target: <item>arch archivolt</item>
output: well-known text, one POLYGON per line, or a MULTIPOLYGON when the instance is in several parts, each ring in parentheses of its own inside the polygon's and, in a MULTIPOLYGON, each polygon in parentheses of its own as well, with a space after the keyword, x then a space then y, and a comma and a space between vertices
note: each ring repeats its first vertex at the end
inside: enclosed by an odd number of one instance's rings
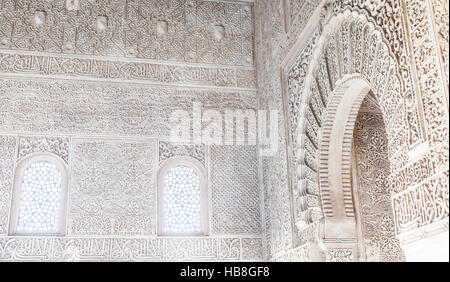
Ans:
MULTIPOLYGON (((294 62, 285 63, 285 101, 290 157, 289 163, 293 172, 291 181, 293 204, 292 212, 299 237, 297 244, 304 244, 306 235, 308 242, 319 239, 344 242, 351 246, 355 243, 355 216, 350 173, 352 132, 361 102, 370 90, 379 104, 385 125, 388 143, 388 156, 390 163, 389 190, 391 194, 396 232, 403 243, 409 242, 421 234, 419 228, 426 230, 448 228, 448 221, 442 225, 440 221, 448 217, 448 188, 441 184, 425 183, 419 184, 417 175, 423 173, 424 179, 443 170, 438 159, 428 166, 425 158, 433 158, 433 147, 428 154, 427 142, 418 146, 421 125, 417 116, 419 108, 412 94, 404 60, 395 53, 398 48, 385 38, 387 32, 363 9, 349 8, 325 18, 323 28, 317 28, 299 53, 294 62), (420 160, 411 158, 423 144, 427 155, 420 160), (337 132, 342 133, 340 147, 330 142, 337 132), (307 235, 314 229, 315 236, 307 235), (339 164, 338 168, 332 166, 332 162, 339 164), (336 124, 343 127, 337 129, 336 124)), ((445 180, 448 174, 444 171, 435 179, 445 180)))
MULTIPOLYGON (((382 30, 362 11, 346 10, 331 17, 323 28, 320 37, 312 48, 306 46, 299 57, 305 56, 304 52, 310 52, 310 62, 306 67, 297 60, 287 72, 287 97, 286 105, 289 118, 290 137, 293 154, 291 164, 294 168, 295 176, 293 187, 296 226, 300 229, 323 218, 325 222, 322 237, 327 238, 327 223, 340 222, 348 222, 349 229, 354 230, 355 218, 351 184, 351 149, 353 129, 360 106, 367 93, 371 91, 377 99, 385 121, 388 138, 388 148, 390 161, 398 161, 395 157, 410 137, 409 132, 407 102, 403 95, 404 91, 398 63, 391 51, 389 44, 385 39, 382 30), (332 143, 332 135, 341 132, 342 148, 332 143), (303 88, 293 81, 303 73, 304 77, 303 88), (338 158, 333 162, 341 164, 339 168, 330 166, 330 158, 338 158), (328 153, 333 149, 333 154, 328 153)), ((347 239, 351 241, 355 238, 351 233, 347 239)), ((394 168, 404 164, 393 164, 394 168)))
POLYGON ((326 216, 340 218, 351 217, 355 217, 352 193, 351 178, 351 155, 353 134, 353 130, 360 107, 364 99, 370 90, 370 85, 364 80, 356 77, 338 86, 327 106, 327 114, 324 118, 319 150, 319 183, 324 212, 326 216), (340 202, 338 199, 344 199, 340 202))

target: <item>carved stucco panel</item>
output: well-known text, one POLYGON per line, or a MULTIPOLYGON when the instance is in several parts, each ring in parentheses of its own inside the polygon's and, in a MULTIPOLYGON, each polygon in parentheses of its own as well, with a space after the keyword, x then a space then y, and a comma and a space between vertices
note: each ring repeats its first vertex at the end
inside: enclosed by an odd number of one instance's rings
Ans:
POLYGON ((58 156, 67 163, 69 162, 69 138, 65 137, 36 137, 20 136, 19 139, 18 155, 17 158, 20 159, 29 155, 33 153, 41 152, 45 152, 52 153, 58 156))
POLYGON ((418 185, 413 186, 404 191, 393 196, 394 215, 397 233, 401 233, 417 229, 445 219, 449 217, 449 172, 447 170, 418 185))
POLYGON ((95 236, 90 238, 72 237, 61 238, 57 237, 6 237, 0 238, 0 261, 230 261, 249 260, 254 261, 261 260, 258 251, 261 247, 259 238, 241 238, 235 237, 213 238, 145 238, 123 237, 119 238, 105 237, 101 238, 95 236))
POLYGON ((356 158, 358 184, 354 183, 353 185, 357 185, 359 200, 359 207, 364 249, 367 261, 404 261, 404 255, 399 242, 396 236, 391 204, 391 195, 388 178, 390 171, 390 166, 387 151, 387 138, 382 113, 370 112, 370 107, 363 103, 357 119, 354 131, 354 147, 356 158))
POLYGON ((256 146, 237 145, 233 146, 222 146, 212 145, 210 149, 210 184, 212 212, 212 232, 219 235, 230 234, 261 234, 260 202, 259 197, 257 167, 257 150, 256 146))
POLYGON ((263 259, 263 240, 260 238, 243 238, 242 241, 242 260, 247 261, 262 261, 263 259))
MULTIPOLYGON (((437 48, 439 49, 440 53, 444 79, 445 79, 447 87, 447 92, 448 94, 449 83, 449 2, 445 0, 429 0, 428 3, 432 6, 431 15, 433 16, 437 48)), ((447 103, 448 101, 448 95, 447 96, 447 103)))
POLYGON ((354 259, 353 249, 332 249, 326 252, 326 261, 329 262, 352 262, 354 259))
POLYGON ((120 0, 80 1, 78 10, 66 10, 66 0, 45 1, 33 0, 4 1, 0 10, 0 19, 2 23, 0 30, 0 49, 35 51, 70 54, 150 59, 172 61, 240 65, 253 66, 253 28, 252 6, 248 4, 229 3, 210 1, 182 0, 158 0, 124 1, 120 0), (214 29, 217 24, 224 27, 224 36, 218 40, 214 35, 214 29))
POLYGON ((159 144, 159 162, 160 166, 165 160, 177 156, 184 156, 191 157, 197 160, 205 166, 206 166, 206 146, 202 145, 182 144, 175 144, 170 142, 160 141, 159 144))
MULTIPOLYGON (((282 113, 283 107, 281 88, 281 80, 279 75, 273 75, 279 72, 281 64, 286 55, 297 40, 300 33, 308 21, 315 8, 319 5, 319 1, 306 1, 263 0, 254 2, 254 8, 256 17, 255 24, 255 52, 257 58, 265 58, 258 61, 257 66, 259 107, 264 110, 275 109, 282 113), (289 6, 290 2, 295 2, 296 7, 301 9, 302 13, 295 13, 289 6), (292 16, 292 20, 284 20, 292 16), (290 12, 285 14, 286 10, 290 12)), ((297 236, 294 228, 291 193, 288 183, 286 152, 286 141, 285 122, 280 114, 279 119, 279 128, 278 153, 273 157, 262 158, 260 162, 262 171, 263 219, 265 231, 265 257, 270 258, 276 255, 280 255, 293 248, 293 238, 297 236)))
POLYGON ((271 262, 311 262, 310 246, 309 244, 305 244, 297 248, 293 249, 288 252, 284 254, 271 259, 271 262))
MULTIPOLYGON (((313 73, 317 71, 318 78, 307 85, 315 97, 320 97, 325 102, 329 91, 328 78, 333 88, 337 81, 345 75, 354 72, 359 72, 372 83, 372 90, 377 93, 381 101, 380 105, 387 121, 386 127, 389 134, 389 156, 391 160, 400 160, 392 166, 401 169, 407 160, 399 159, 400 151, 405 149, 405 144, 415 145, 423 139, 420 117, 421 106, 415 103, 415 94, 417 90, 413 85, 409 51, 406 42, 406 38, 403 20, 403 11, 399 1, 391 1, 380 6, 370 1, 333 1, 333 15, 338 14, 345 10, 351 9, 358 12, 361 16, 342 21, 342 25, 337 26, 328 39, 328 43, 324 51, 325 56, 315 57, 315 62, 320 62, 318 68, 312 67, 313 73), (371 24, 366 24, 359 22, 366 17, 371 24)), ((273 87, 278 79, 267 76, 276 69, 280 60, 276 54, 286 54, 278 49, 282 44, 266 37, 270 32, 270 21, 261 20, 257 35, 257 54, 273 60, 265 62, 258 66, 259 87, 266 90, 261 92, 260 105, 269 106, 276 104, 277 97, 273 87)), ((303 127, 309 140, 304 135, 301 143, 293 141, 293 145, 299 145, 300 152, 305 147, 304 153, 298 154, 305 158, 299 163, 311 164, 311 150, 307 148, 309 144, 306 140, 314 142, 315 134, 318 130, 317 123, 310 115, 305 113, 304 118, 306 122, 303 127)), ((305 99, 304 106, 320 118, 320 108, 315 101, 319 99, 302 97, 301 93, 290 97, 291 105, 296 105, 305 99)), ((270 7, 264 1, 255 7, 257 15, 270 18, 271 14, 266 11, 270 7)), ((295 125, 298 120, 299 110, 289 119, 295 125)), ((315 201, 309 199, 301 204, 306 207, 315 201)), ((299 93, 298 87, 292 87, 292 93, 299 93)), ((295 137, 299 136, 294 127, 289 129, 295 133, 295 137)), ((302 187, 308 187, 307 182, 302 182, 302 187)), ((300 75, 298 80, 302 83, 302 79, 306 78, 300 75)), ((422 180, 431 175, 427 174, 423 176, 422 180)), ((273 239, 267 238, 268 242, 273 243, 273 239)), ((299 57, 306 55, 300 52, 299 57)), ((302 173, 308 170, 300 169, 302 173)), ((298 191, 303 193, 303 188, 298 191)))
POLYGON ((432 11, 428 5, 428 1, 420 1, 414 0, 406 2, 413 54, 415 70, 417 74, 419 87, 421 92, 419 97, 422 99, 424 120, 426 124, 426 131, 428 139, 432 145, 444 142, 448 131, 448 93, 448 89, 445 89, 440 68, 440 62, 433 36, 433 23, 431 15, 432 11))
POLYGON ((94 134, 148 136, 170 136, 171 130, 170 116, 176 110, 184 110, 191 114, 194 102, 201 102, 203 108, 212 109, 234 108, 241 109, 254 109, 254 91, 228 91, 205 89, 201 90, 193 88, 168 88, 153 86, 144 86, 87 82, 81 84, 77 82, 65 81, 51 81, 8 79, 0 79, 0 97, 3 101, 0 105, 0 120, 3 130, 39 133, 94 134))
POLYGON ((117 60, 102 58, 82 58, 69 56, 51 55, 13 54, 6 52, 2 52, 0 48, 0 73, 7 75, 32 75, 45 78, 48 77, 61 79, 106 81, 129 82, 145 84, 186 85, 202 87, 224 87, 253 89, 256 87, 255 76, 255 71, 251 68, 241 68, 202 66, 193 65, 189 66, 165 63, 153 63, 138 61, 136 62, 125 59, 117 60))
MULTIPOLYGON (((379 100, 382 112, 386 114, 385 120, 389 141, 388 147, 390 156, 396 156, 403 147, 406 142, 413 136, 414 132, 412 128, 418 125, 416 118, 413 124, 411 119, 420 111, 416 110, 411 111, 411 106, 410 99, 406 96, 401 81, 405 78, 399 76, 397 70, 398 63, 391 59, 389 48, 386 48, 381 37, 377 27, 373 29, 374 25, 368 25, 363 22, 359 23, 363 16, 359 16, 358 20, 352 22, 357 25, 361 24, 366 26, 362 50, 364 54, 361 67, 361 75, 371 83, 371 88, 379 100), (402 105, 402 100, 406 100, 406 105, 402 105), (380 86, 388 81, 387 86, 380 86)), ((346 49, 346 42, 341 40, 343 33, 345 35, 346 23, 352 21, 352 15, 357 15, 354 13, 346 12, 338 15, 342 20, 342 24, 332 28, 332 33, 328 38, 330 43, 324 46, 324 51, 327 55, 326 60, 329 72, 328 73, 331 81, 338 79, 352 68, 340 67, 342 63, 346 61, 351 64, 353 58, 358 58, 358 56, 351 56, 350 50, 356 51, 360 48, 346 49), (348 61, 345 56, 349 56, 348 61)), ((306 115, 305 124, 303 127, 307 136, 315 136, 310 132, 317 132, 316 122, 306 115)), ((425 173, 408 176, 407 177, 417 177, 418 181, 422 181, 433 175, 432 173, 425 173)), ((299 146, 299 150, 306 150, 303 154, 305 164, 309 163, 307 150, 299 146)), ((310 92, 306 89, 305 95, 317 94, 312 86, 310 92)), ((314 80, 307 77, 311 81, 305 84, 315 86, 314 80)), ((313 76, 315 68, 311 67, 313 76)), ((308 110, 315 111, 314 106, 308 110)), ((396 168, 402 165, 395 164, 396 168)), ((437 216, 433 221, 440 219, 437 216)), ((321 58, 319 53, 316 58, 321 58)), ((311 105, 305 104, 306 108, 311 105)), ((349 41, 354 42, 354 38, 349 41)), ((302 98, 307 100, 312 98, 302 98)), ((440 106, 445 106, 441 102, 440 106)), ((413 108, 417 107, 414 103, 413 108)), ((357 27, 352 30, 358 30, 357 27)))
POLYGON ((115 140, 100 140, 74 139, 74 152, 71 181, 68 227, 68 235, 154 235, 156 231, 156 216, 155 212, 156 198, 156 188, 154 183, 155 161, 156 156, 154 140, 135 142, 115 140))
MULTIPOLYGON (((333 9, 333 13, 339 13, 345 10, 357 10, 364 13, 375 22, 377 26, 381 31, 384 37, 388 42, 389 49, 392 53, 398 63, 398 67, 401 80, 402 95, 408 99, 414 102, 415 94, 419 91, 414 85, 413 81, 414 77, 412 73, 413 72, 408 45, 408 37, 403 15, 402 0, 392 0, 380 2, 375 2, 368 0, 358 1, 360 0, 336 0, 332 1, 333 9)), ((422 110, 416 108, 421 106, 412 102, 409 110, 408 119, 410 136, 409 137, 408 143, 412 145, 424 140, 424 129, 419 126, 420 117, 418 112, 422 110)))

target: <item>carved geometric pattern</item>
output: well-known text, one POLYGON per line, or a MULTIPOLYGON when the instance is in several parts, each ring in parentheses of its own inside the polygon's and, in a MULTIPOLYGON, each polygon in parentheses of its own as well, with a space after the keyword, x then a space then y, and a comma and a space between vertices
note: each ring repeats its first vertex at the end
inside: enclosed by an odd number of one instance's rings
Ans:
MULTIPOLYGON (((447 220, 443 227, 448 227, 448 0, 339 0, 325 1, 303 0, 258 0, 251 4, 226 1, 166 0, 122 1, 118 0, 76 1, 4 0, 0 9, 0 94, 0 122, 2 131, 23 134, 49 134, 53 137, 24 137, 0 136, 0 235, 7 235, 13 174, 16 159, 34 152, 53 152, 69 163, 69 138, 54 137, 61 135, 102 135, 100 139, 75 137, 70 163, 73 168, 71 197, 76 201, 69 203, 68 238, 25 237, 0 237, 0 260, 242 260, 307 261, 313 252, 320 233, 321 203, 326 214, 330 215, 331 203, 326 201, 327 189, 319 184, 320 168, 319 146, 327 137, 325 116, 331 105, 333 90, 353 74, 368 81, 382 111, 387 136, 386 147, 390 170, 374 180, 392 192, 395 232, 406 236, 418 228, 425 237, 429 226, 447 220), (290 125, 279 115, 278 153, 272 158, 261 158, 259 170, 256 154, 237 153, 228 147, 214 146, 211 150, 210 183, 212 231, 220 234, 220 238, 155 238, 129 237, 135 235, 155 236, 155 194, 149 195, 138 189, 154 189, 154 165, 176 155, 191 156, 208 166, 206 146, 162 148, 155 143, 156 137, 166 141, 170 132, 169 114, 178 109, 192 111, 192 101, 202 101, 204 108, 276 109, 283 114, 283 94, 288 94, 291 109, 285 112, 290 125), (279 75, 280 69, 300 38, 307 44, 300 49, 288 89, 279 75), (429 144, 429 150, 411 162, 409 155, 421 142, 429 144), (265 238, 225 237, 226 233, 260 236, 262 223, 265 238), (139 136, 141 141, 132 141, 112 136, 139 136), (231 202, 231 195, 250 203, 231 202), (253 46, 258 60, 255 72, 253 46), (224 221, 227 217, 236 221, 231 225, 224 221), (77 224, 85 229, 73 231, 77 224), (78 234, 92 238, 70 237, 78 234), (321 28, 311 34, 316 24, 321 28), (128 187, 129 177, 135 185, 128 187), (152 136, 151 142, 141 140, 152 136)), ((345 248, 322 250, 327 261, 353 261, 353 250, 345 248)), ((392 222, 384 217, 381 230, 392 232, 392 222)), ((380 239, 380 249, 388 248, 398 243, 380 239)), ((347 216, 354 212, 347 198, 346 208, 347 216)), ((341 170, 347 178, 349 171, 347 165, 341 170)), ((351 196, 346 184, 345 197, 351 196)), ((343 161, 350 158, 347 150, 343 161)), ((385 205, 387 198, 377 204, 385 205)))
MULTIPOLYGON (((281 113, 283 112, 282 85, 279 75, 273 75, 279 73, 281 65, 287 54, 298 40, 303 29, 320 3, 319 1, 293 1, 289 0, 277 1, 262 1, 254 1, 255 16, 260 19, 255 26, 255 52, 257 58, 265 58, 258 61, 257 68, 259 106, 264 109, 276 109, 281 113), (301 12, 295 9, 288 5, 301 7, 301 12)), ((278 150, 275 156, 268 158, 262 158, 262 199, 265 235, 265 255, 267 259, 283 254, 292 248, 297 235, 302 233, 295 230, 293 218, 292 197, 288 177, 288 169, 286 157, 286 147, 287 143, 285 130, 286 124, 280 113, 279 120, 279 127, 278 150)))
POLYGON ((212 232, 215 234, 260 234, 261 230, 261 225, 259 199, 257 168, 257 151, 255 146, 236 145, 236 146, 214 146, 211 146, 211 163, 210 167, 211 179, 212 209, 212 232))
POLYGON ((319 2, 318 1, 306 0, 287 0, 287 4, 288 4, 285 10, 288 14, 289 24, 291 25, 287 27, 289 28, 293 25, 298 21, 306 20, 305 19, 307 14, 310 14, 307 12, 312 10, 312 8, 316 8, 319 4, 319 2))
POLYGON ((443 78, 445 79, 447 87, 447 94, 449 87, 449 2, 445 0, 430 0, 427 2, 431 5, 432 9, 431 14, 433 17, 434 25, 436 30, 435 33, 437 43, 438 51, 440 51, 441 60, 443 72, 443 78))
POLYGON ((156 156, 154 140, 138 141, 90 140, 74 139, 74 147, 73 168, 72 168, 68 225, 68 234, 73 235, 151 235, 155 234, 155 202, 156 204, 154 181, 154 163, 156 156))
POLYGON ((287 184, 287 166, 285 157, 281 146, 279 152, 275 157, 267 158, 263 158, 262 169, 266 172, 263 176, 263 183, 264 187, 263 196, 265 200, 264 205, 265 229, 267 230, 265 239, 268 241, 267 252, 269 257, 282 252, 292 247, 292 240, 293 234, 291 216, 291 210, 290 199, 287 184))
POLYGON ((55 53, 134 58, 173 61, 242 65, 251 66, 253 62, 253 22, 251 5, 208 1, 182 0, 154 0, 126 1, 118 0, 80 1, 79 9, 66 11, 66 0, 43 1, 37 0, 28 1, 18 0, 4 2, 0 11, 0 49, 40 51, 55 53), (225 35, 220 41, 214 38, 214 27, 217 23, 224 27, 225 35), (157 24, 162 20, 167 23, 167 34, 158 33, 157 24))
MULTIPOLYGON (((406 10, 408 17, 413 52, 412 53, 420 91, 421 102, 423 106, 425 126, 427 137, 431 145, 442 143, 445 139, 448 132, 448 103, 448 75, 445 82, 442 75, 439 61, 443 59, 438 56, 439 50, 435 44, 435 39, 433 36, 433 12, 429 5, 438 6, 439 4, 435 1, 412 0, 406 2, 406 10), (447 84, 447 89, 445 89, 445 84, 447 84), (447 102, 445 101, 447 96, 447 102)), ((447 21, 447 49, 448 51, 448 18, 447 21)))
POLYGON ((261 238, 242 238, 242 260, 247 261, 262 261, 263 259, 263 243, 261 238))

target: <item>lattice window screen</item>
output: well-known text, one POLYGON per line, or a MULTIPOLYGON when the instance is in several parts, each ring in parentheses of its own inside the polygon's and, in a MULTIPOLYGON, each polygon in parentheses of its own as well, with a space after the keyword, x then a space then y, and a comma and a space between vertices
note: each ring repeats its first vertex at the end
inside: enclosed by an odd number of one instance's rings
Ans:
POLYGON ((19 210, 19 214, 17 226, 17 231, 22 232, 34 232, 38 233, 57 232, 60 213, 62 178, 61 172, 56 165, 46 161, 39 161, 31 164, 25 171, 22 178, 20 195, 19 210))

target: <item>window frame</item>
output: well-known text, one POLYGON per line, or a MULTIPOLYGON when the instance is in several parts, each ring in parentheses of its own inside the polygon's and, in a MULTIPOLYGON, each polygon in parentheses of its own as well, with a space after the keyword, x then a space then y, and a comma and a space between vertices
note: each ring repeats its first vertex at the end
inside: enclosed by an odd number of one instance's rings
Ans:
POLYGON ((65 236, 67 203, 68 185, 68 180, 67 163, 58 156, 52 153, 42 152, 31 154, 21 159, 17 164, 14 172, 14 176, 10 216, 9 231, 9 236, 65 236), (43 161, 50 162, 58 168, 61 174, 61 187, 60 212, 58 221, 58 228, 57 232, 37 232, 17 231, 20 207, 20 201, 22 185, 22 181, 25 171, 29 168, 31 164, 43 161))
POLYGON ((173 157, 164 161, 158 171, 157 183, 158 187, 157 192, 157 206, 158 206, 157 210, 158 214, 157 218, 158 222, 158 235, 161 236, 188 237, 193 236, 209 236, 209 194, 207 182, 207 170, 199 161, 191 157, 173 157), (199 179, 200 199, 200 232, 164 232, 164 220, 165 218, 163 202, 164 201, 165 179, 166 174, 172 169, 179 166, 185 166, 194 170, 199 179))

